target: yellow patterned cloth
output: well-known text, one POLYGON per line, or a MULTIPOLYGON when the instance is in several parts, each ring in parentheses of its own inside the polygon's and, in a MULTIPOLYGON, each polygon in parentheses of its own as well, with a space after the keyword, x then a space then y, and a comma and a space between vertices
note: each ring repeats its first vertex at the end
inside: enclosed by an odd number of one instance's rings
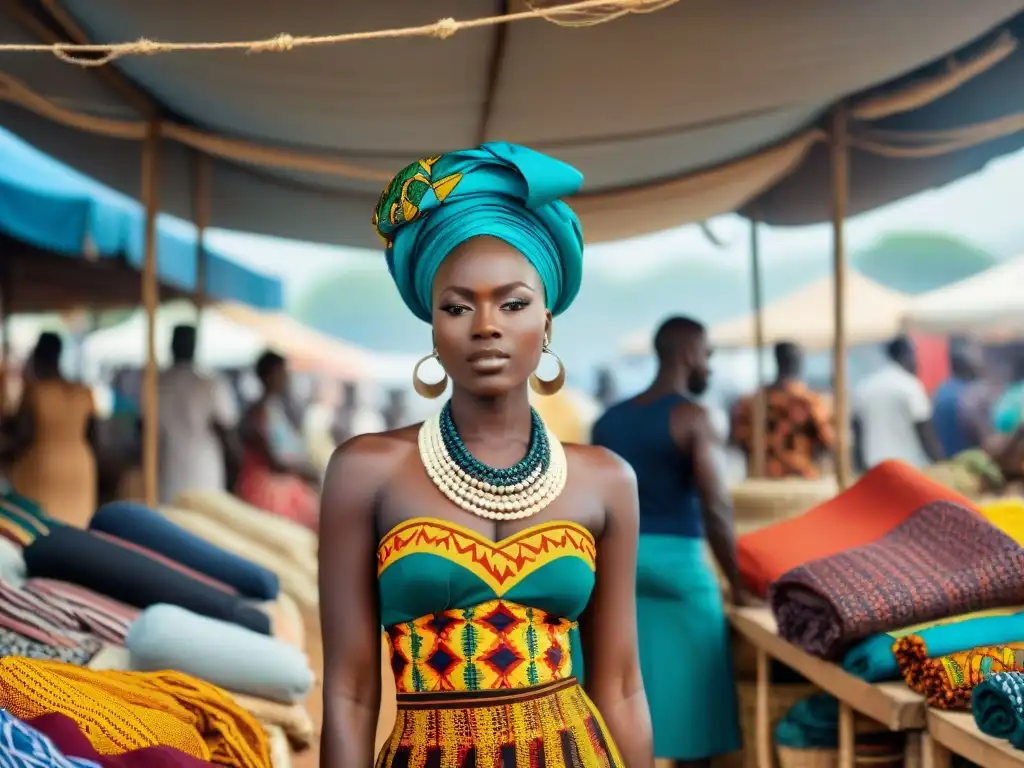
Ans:
POLYGON ((267 736, 261 726, 224 691, 185 674, 174 672, 147 673, 91 670, 57 662, 33 660, 20 657, 0 658, 0 706, 23 721, 49 713, 60 713, 73 719, 99 754, 115 755, 142 748, 159 745, 172 747, 199 759, 234 768, 271 768, 267 736))
POLYGON ((457 768, 461 766, 522 766, 526 768, 623 768, 623 763, 600 715, 574 677, 561 681, 519 690, 487 691, 461 691, 432 694, 398 694, 395 728, 377 758, 376 768, 429 768, 457 768))
POLYGON ((453 609, 389 627, 387 632, 390 643, 391 662, 398 693, 417 693, 460 690, 488 690, 534 686, 564 679, 572 675, 570 632, 577 623, 551 616, 540 610, 501 600, 493 600, 465 609, 453 609))
POLYGON ((1024 642, 990 646, 982 646, 929 659, 925 642, 918 635, 909 635, 896 642, 894 652, 900 664, 905 680, 912 689, 925 696, 929 705, 943 709, 970 709, 972 689, 992 674, 999 672, 1024 671, 1024 642))

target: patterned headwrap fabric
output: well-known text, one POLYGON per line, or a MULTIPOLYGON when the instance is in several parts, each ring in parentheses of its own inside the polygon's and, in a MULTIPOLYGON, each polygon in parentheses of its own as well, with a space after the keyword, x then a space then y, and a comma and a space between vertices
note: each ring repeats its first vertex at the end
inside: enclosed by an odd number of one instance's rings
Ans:
POLYGON ((530 149, 507 143, 486 143, 475 149, 459 151, 418 161, 399 172, 385 188, 373 216, 373 224, 386 243, 386 262, 405 304, 420 319, 431 322, 431 292, 434 276, 445 257, 462 243, 478 235, 499 238, 521 252, 536 269, 544 286, 548 308, 556 315, 568 308, 578 293, 582 277, 583 241, 581 225, 575 213, 560 198, 577 193, 584 177, 573 167, 530 149))

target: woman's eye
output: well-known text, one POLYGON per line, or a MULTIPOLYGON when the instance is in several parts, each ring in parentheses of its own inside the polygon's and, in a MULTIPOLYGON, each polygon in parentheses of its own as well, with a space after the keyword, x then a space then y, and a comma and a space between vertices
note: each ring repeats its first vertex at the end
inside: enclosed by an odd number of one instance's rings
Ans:
POLYGON ((469 308, 463 305, 449 305, 442 308, 442 310, 450 315, 456 316, 461 315, 469 311, 469 308))
POLYGON ((503 304, 504 309, 512 311, 518 311, 526 308, 529 304, 529 302, 521 299, 514 299, 503 304))

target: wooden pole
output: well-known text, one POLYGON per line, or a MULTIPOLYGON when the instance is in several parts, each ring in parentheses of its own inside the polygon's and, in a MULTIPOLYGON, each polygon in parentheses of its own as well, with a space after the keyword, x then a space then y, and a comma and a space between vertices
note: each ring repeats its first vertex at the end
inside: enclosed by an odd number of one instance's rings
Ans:
POLYGON ((833 112, 830 144, 833 188, 833 258, 834 280, 834 335, 833 358, 835 442, 835 461, 838 484, 841 490, 849 486, 851 479, 849 398, 847 374, 846 313, 846 285, 847 263, 845 248, 844 227, 848 202, 849 168, 849 156, 847 114, 845 105, 840 104, 833 112))
MULTIPOLYGON (((0 325, 0 355, 2 359, 0 366, 0 420, 6 419, 10 405, 9 400, 9 391, 11 376, 10 321, 11 313, 12 279, 10 273, 10 266, 6 259, 0 268, 0 325)), ((24 367, 22 373, 22 397, 24 392, 24 367)))
POLYGON ((762 477, 766 476, 767 450, 767 401, 763 354, 765 345, 764 336, 763 301, 759 231, 759 221, 753 215, 750 221, 750 245, 752 296, 752 303, 754 314, 754 343, 756 355, 756 387, 754 400, 751 463, 748 473, 751 477, 762 477))
POLYGON ((146 316, 147 345, 143 387, 143 448, 142 455, 145 502, 151 506, 156 506, 158 498, 158 424, 159 414, 158 391, 158 373, 155 344, 159 289, 157 274, 157 261, 156 226, 159 207, 160 141, 160 129, 158 121, 152 121, 149 126, 142 153, 142 200, 145 207, 145 256, 142 274, 142 298, 146 316))
POLYGON ((197 229, 196 278, 196 287, 194 299, 197 313, 196 328, 198 337, 207 299, 206 293, 207 285, 207 261, 205 245, 206 230, 209 225, 210 217, 210 157, 200 152, 195 152, 194 160, 193 221, 197 229))

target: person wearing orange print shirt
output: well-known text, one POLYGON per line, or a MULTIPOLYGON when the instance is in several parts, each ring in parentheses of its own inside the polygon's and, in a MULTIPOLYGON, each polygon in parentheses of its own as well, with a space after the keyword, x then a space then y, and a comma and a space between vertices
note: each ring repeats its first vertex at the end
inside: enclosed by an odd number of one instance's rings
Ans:
MULTIPOLYGON (((791 342, 779 342, 774 349, 778 373, 776 381, 764 388, 767 409, 765 471, 767 476, 773 478, 796 477, 812 479, 820 476, 819 461, 833 448, 834 432, 831 422, 831 414, 822 397, 811 390, 801 378, 803 356, 799 346, 791 342)), ((745 452, 749 467, 753 461, 754 415, 756 411, 756 394, 741 399, 735 407, 732 418, 731 441, 745 452)))

